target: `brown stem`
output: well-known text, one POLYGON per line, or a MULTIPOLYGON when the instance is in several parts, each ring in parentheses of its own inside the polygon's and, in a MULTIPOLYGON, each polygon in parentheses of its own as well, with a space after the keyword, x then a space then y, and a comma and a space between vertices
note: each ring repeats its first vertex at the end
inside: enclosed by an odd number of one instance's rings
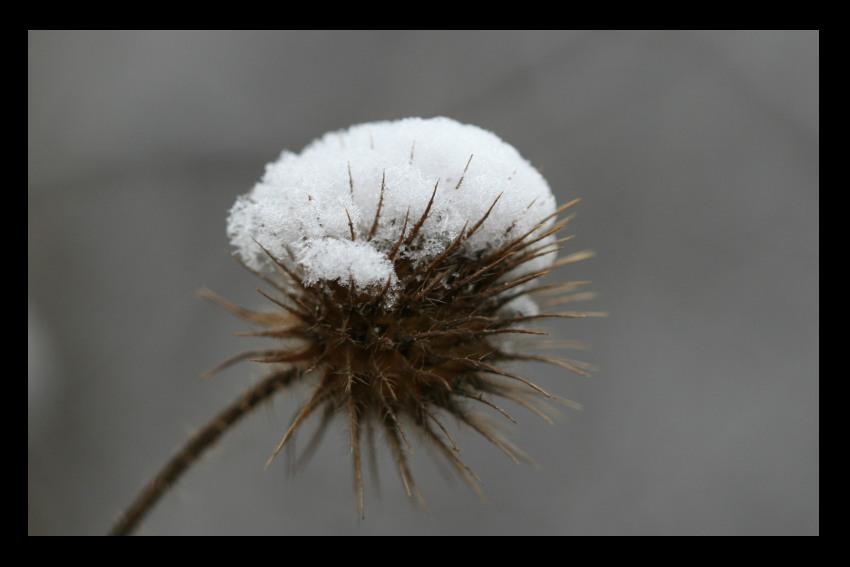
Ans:
POLYGON ((277 372, 250 388, 189 439, 186 443, 144 487, 109 532, 110 535, 130 535, 162 496, 179 478, 193 464, 231 427, 260 404, 271 397, 279 390, 293 381, 299 373, 295 368, 281 372, 277 372))

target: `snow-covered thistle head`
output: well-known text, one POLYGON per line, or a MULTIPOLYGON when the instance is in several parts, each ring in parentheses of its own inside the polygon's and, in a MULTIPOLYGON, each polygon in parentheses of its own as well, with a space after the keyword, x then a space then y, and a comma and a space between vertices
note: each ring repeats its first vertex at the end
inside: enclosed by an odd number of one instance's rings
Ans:
POLYGON ((551 363, 583 375, 589 367, 577 361, 521 352, 510 338, 547 334, 525 326, 532 321, 551 317, 580 318, 596 313, 569 311, 541 313, 531 294, 561 294, 548 302, 553 306, 589 297, 575 290, 585 282, 541 284, 537 281, 555 268, 588 257, 584 251, 556 260, 557 251, 570 239, 557 237, 570 218, 558 218, 578 200, 558 206, 544 177, 512 147, 488 131, 445 118, 405 120, 364 124, 323 136, 298 154, 284 152, 250 193, 238 198, 228 218, 228 233, 241 261, 275 288, 264 294, 274 305, 274 311, 261 313, 239 308, 209 294, 237 314, 262 327, 252 334, 277 340, 276 347, 238 357, 300 370, 299 377, 318 381, 313 395, 299 410, 272 455, 277 455, 309 416, 323 409, 321 431, 335 413, 345 413, 350 427, 358 505, 363 508, 360 438, 362 429, 383 431, 408 494, 419 497, 406 462, 407 431, 417 431, 444 456, 477 491, 478 479, 463 462, 441 418, 446 414, 473 428, 515 460, 527 459, 523 452, 503 437, 473 406, 489 407, 514 421, 492 398, 510 400, 548 419, 545 399, 561 400, 503 366, 507 361, 530 360, 551 363))

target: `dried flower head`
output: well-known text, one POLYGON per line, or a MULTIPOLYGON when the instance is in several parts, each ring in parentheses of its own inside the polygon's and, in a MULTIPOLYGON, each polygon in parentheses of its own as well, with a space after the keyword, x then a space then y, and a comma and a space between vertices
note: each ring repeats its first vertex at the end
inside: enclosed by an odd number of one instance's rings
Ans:
POLYGON ((574 311, 540 312, 531 294, 553 294, 552 307, 590 297, 577 291, 586 281, 541 285, 537 281, 555 268, 586 258, 589 252, 578 252, 556 260, 557 253, 571 237, 558 237, 571 218, 562 216, 577 200, 558 206, 544 178, 509 145, 490 132, 445 118, 372 123, 325 135, 298 154, 284 152, 249 194, 239 198, 229 214, 228 233, 241 261, 271 286, 261 293, 271 302, 272 311, 258 312, 237 307, 208 291, 206 295, 260 328, 246 334, 274 339, 272 348, 240 354, 218 369, 243 359, 298 369, 298 381, 315 380, 316 387, 276 446, 269 462, 285 447, 309 417, 321 414, 320 433, 333 415, 345 414, 349 427, 358 507, 362 514, 364 500, 361 459, 361 432, 383 431, 408 495, 420 498, 406 460, 409 432, 414 430, 435 447, 477 492, 479 480, 464 463, 443 421, 447 414, 475 430, 517 462, 529 459, 473 408, 485 406, 513 421, 497 399, 510 400, 549 420, 545 400, 561 400, 504 365, 513 361, 540 361, 584 375, 590 367, 578 361, 522 352, 511 338, 547 334, 527 324, 546 318, 582 318, 599 313, 574 311))

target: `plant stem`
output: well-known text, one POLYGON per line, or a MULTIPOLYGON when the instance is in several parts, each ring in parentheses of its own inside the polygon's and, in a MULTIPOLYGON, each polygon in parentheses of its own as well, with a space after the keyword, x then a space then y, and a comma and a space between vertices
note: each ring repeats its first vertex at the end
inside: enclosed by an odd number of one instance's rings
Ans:
POLYGON ((297 369, 289 369, 271 375, 249 389, 189 439, 185 444, 144 487, 109 532, 110 535, 130 535, 138 526, 141 521, 163 495, 202 455, 210 447, 230 428, 265 400, 269 399, 279 390, 293 381, 298 375, 297 369))

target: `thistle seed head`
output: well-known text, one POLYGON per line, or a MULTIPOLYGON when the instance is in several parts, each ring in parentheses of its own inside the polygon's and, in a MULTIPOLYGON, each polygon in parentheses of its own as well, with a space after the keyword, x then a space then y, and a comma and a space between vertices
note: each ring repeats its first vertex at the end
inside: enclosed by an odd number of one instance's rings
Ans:
MULTIPOLYGON (((448 415, 474 430, 517 462, 530 459, 496 430, 478 409, 486 409, 514 422, 500 400, 515 403, 549 420, 546 400, 566 402, 509 368, 513 361, 533 361, 552 364, 584 376, 591 368, 583 362, 522 351, 513 339, 547 335, 533 323, 552 318, 584 318, 602 313, 560 310, 542 313, 530 296, 542 294, 553 307, 590 298, 581 281, 542 285, 539 280, 555 269, 586 258, 589 252, 577 252, 555 261, 558 252, 571 238, 562 235, 577 199, 557 207, 544 178, 511 147, 489 132, 442 118, 367 124, 324 136, 299 155, 284 153, 250 194, 239 198, 230 215, 228 230, 240 260, 268 285, 260 292, 269 302, 269 311, 258 312, 238 307, 208 291, 204 294, 257 327, 244 334, 272 339, 270 349, 239 354, 215 370, 246 358, 261 364, 299 368, 304 379, 315 375, 317 385, 306 403, 299 408, 271 455, 270 464, 310 416, 321 415, 320 435, 333 415, 344 415, 349 427, 358 510, 364 511, 361 436, 382 429, 407 494, 421 500, 407 463, 409 432, 415 431, 453 466, 458 473, 480 494, 479 479, 464 462, 444 422, 448 415)), ((538 346, 553 346, 541 339, 538 346)))

